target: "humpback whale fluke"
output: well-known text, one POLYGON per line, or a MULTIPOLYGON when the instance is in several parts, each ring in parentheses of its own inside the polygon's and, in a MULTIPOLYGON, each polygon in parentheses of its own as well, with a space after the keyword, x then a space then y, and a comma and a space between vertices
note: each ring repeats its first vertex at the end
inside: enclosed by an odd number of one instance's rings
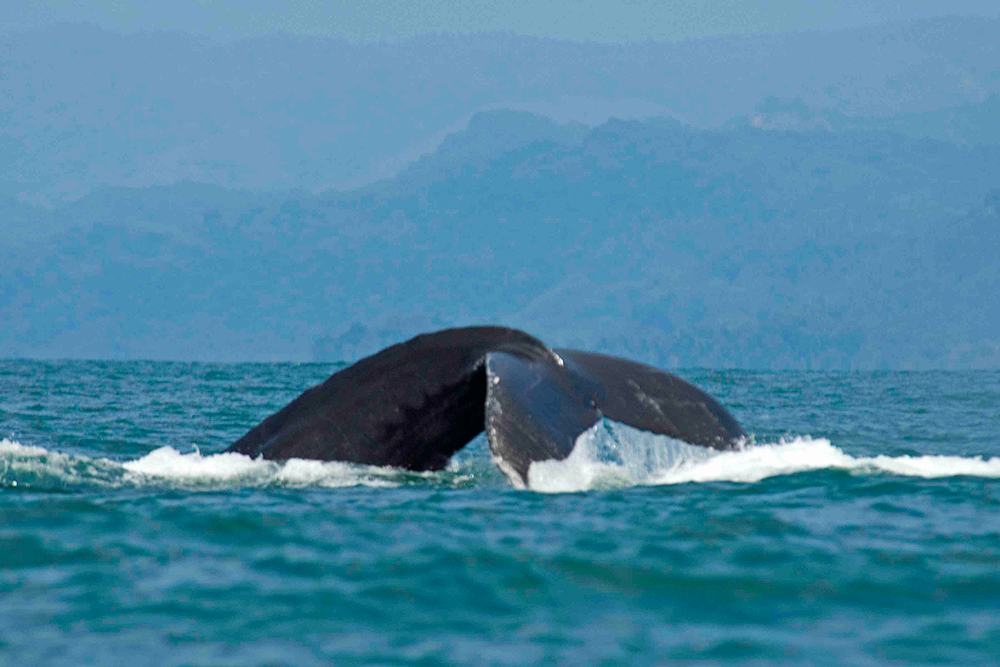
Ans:
POLYGON ((419 470, 442 469, 456 452, 485 428, 490 448, 501 469, 516 485, 526 484, 528 467, 535 461, 567 458, 579 435, 605 417, 636 428, 721 450, 734 448, 745 435, 739 424, 714 398, 676 376, 639 363, 602 354, 571 350, 553 350, 523 331, 495 326, 476 326, 424 334, 385 349, 335 373, 323 383, 309 389, 245 434, 225 451, 273 459, 299 458, 341 461, 419 470))

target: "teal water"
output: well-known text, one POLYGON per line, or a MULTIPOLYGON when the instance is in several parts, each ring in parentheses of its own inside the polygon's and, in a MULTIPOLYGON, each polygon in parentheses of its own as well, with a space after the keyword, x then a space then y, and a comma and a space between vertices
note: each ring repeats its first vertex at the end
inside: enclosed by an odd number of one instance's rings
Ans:
POLYGON ((259 420, 338 367, 331 365, 0 361, 0 664, 116 664, 262 665, 267 664, 637 664, 703 662, 710 664, 997 664, 1000 657, 1000 372, 848 373, 685 371, 683 375, 719 398, 755 437, 743 452, 716 455, 612 424, 599 425, 567 463, 533 469, 530 489, 514 489, 495 468, 481 438, 459 453, 449 470, 430 474, 299 460, 281 465, 218 453, 259 420))

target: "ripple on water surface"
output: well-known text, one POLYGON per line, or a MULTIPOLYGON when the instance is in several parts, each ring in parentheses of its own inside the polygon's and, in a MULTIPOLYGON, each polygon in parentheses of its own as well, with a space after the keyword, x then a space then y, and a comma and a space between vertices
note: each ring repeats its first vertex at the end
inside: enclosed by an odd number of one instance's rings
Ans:
POLYGON ((252 425, 331 371, 331 365, 242 365, 0 361, 0 582, 6 613, 0 615, 0 658, 30 664, 135 663, 148 664, 442 664, 552 662, 654 663, 666 659, 723 663, 876 664, 887 662, 994 664, 1000 661, 1000 547, 999 374, 829 374, 692 371, 687 376, 720 398, 757 437, 742 451, 718 454, 604 422, 585 434, 569 460, 531 467, 528 490, 514 489, 498 471, 480 437, 444 471, 427 473, 311 461, 267 462, 219 452, 252 425))

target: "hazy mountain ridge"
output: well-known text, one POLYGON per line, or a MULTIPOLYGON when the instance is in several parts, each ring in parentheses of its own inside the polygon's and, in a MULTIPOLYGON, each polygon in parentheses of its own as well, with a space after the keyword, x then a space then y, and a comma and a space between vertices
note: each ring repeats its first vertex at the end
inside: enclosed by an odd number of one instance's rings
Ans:
POLYGON ((699 127, 718 126, 769 96, 800 98, 807 104, 851 116, 917 114, 984 101, 1000 92, 1000 63, 994 46, 1000 42, 1000 21, 956 18, 833 32, 715 38, 672 43, 640 43, 614 46, 502 35, 432 35, 392 43, 360 44, 337 39, 275 36, 222 44, 177 33, 118 34, 79 25, 6 33, 0 36, 0 76, 6 84, 0 103, 0 195, 41 204, 62 204, 103 186, 147 187, 191 180, 233 188, 317 190, 366 182, 394 172, 404 156, 414 154, 478 110, 499 105, 560 107, 568 117, 591 116, 593 108, 625 109, 653 105, 699 127))
POLYGON ((1000 95, 993 94, 982 101, 928 111, 884 117, 864 117, 848 116, 831 109, 813 107, 798 99, 785 99, 770 97, 758 103, 750 114, 733 119, 725 126, 730 129, 746 126, 766 130, 786 131, 871 132, 892 132, 916 139, 925 138, 971 146, 986 145, 1000 145, 1000 95))
POLYGON ((353 192, 270 196, 195 184, 97 193, 52 213, 64 231, 30 258, 19 257, 2 271, 2 308, 12 322, 0 332, 1 355, 237 359, 354 358, 422 330, 478 322, 500 322, 524 327, 554 343, 622 353, 659 364, 766 367, 965 367, 1000 364, 996 331, 1000 316, 992 296, 998 275, 993 259, 1000 148, 963 146, 872 131, 699 130, 668 119, 610 122, 586 132, 527 114, 500 111, 480 116, 398 177, 353 192))

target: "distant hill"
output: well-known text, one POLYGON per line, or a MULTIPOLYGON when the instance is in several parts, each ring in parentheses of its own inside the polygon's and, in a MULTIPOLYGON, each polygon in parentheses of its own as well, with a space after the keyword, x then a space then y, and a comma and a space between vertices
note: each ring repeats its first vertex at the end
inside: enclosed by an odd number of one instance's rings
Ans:
POLYGON ((868 117, 848 116, 835 110, 810 106, 800 99, 786 99, 770 97, 757 104, 749 114, 735 118, 726 124, 726 128, 751 127, 764 130, 787 131, 819 131, 836 132, 859 131, 878 131, 896 133, 913 138, 927 138, 945 142, 971 146, 1000 144, 1000 95, 994 94, 979 102, 971 102, 958 106, 883 117, 868 117))
POLYGON ((188 183, 162 187, 104 190, 51 212, 51 224, 61 231, 0 267, 0 356, 210 359, 352 359, 427 329, 490 321, 524 327, 554 344, 602 350, 669 366, 727 366, 765 368, 963 368, 1000 365, 1000 304, 992 297, 1000 269, 994 258, 1000 146, 968 146, 874 130, 697 129, 670 119, 611 121, 590 130, 519 112, 498 111, 475 116, 469 126, 394 178, 355 191, 269 195, 188 183))
MULTIPOLYGON (((435 35, 388 43, 354 43, 336 39, 276 35, 224 44, 175 33, 117 34, 82 25, 0 33, 0 197, 47 205, 61 205, 102 187, 145 187, 193 181, 225 187, 269 190, 351 188, 392 174, 433 148, 448 133, 462 127, 474 112, 501 107, 541 110, 561 121, 603 122, 609 115, 668 115, 699 128, 717 127, 771 96, 793 99, 851 117, 908 117, 906 128, 920 129, 922 115, 983 102, 1000 93, 999 20, 952 18, 847 30, 610 45, 520 37, 507 34, 435 35)), ((928 136, 947 140, 932 117, 927 117, 928 136)), ((956 118, 956 141, 968 141, 970 130, 956 118)))

